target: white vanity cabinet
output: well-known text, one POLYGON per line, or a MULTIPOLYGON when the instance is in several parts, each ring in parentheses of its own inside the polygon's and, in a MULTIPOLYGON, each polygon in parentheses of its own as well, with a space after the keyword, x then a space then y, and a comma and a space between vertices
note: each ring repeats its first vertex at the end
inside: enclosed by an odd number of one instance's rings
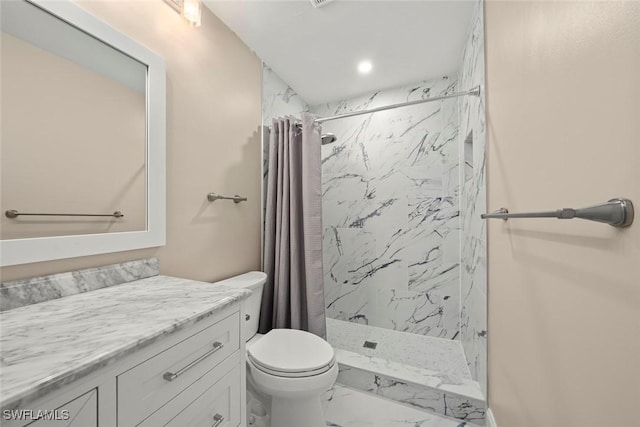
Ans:
POLYGON ((241 305, 236 303, 184 329, 156 337, 153 343, 129 354, 110 366, 103 367, 84 377, 48 394, 35 402, 21 406, 15 414, 22 410, 34 411, 56 409, 57 420, 9 420, 4 410, 2 426, 64 427, 158 427, 162 426, 197 427, 203 426, 228 427, 245 426, 245 384, 246 378, 244 358, 245 344, 241 331, 241 305))

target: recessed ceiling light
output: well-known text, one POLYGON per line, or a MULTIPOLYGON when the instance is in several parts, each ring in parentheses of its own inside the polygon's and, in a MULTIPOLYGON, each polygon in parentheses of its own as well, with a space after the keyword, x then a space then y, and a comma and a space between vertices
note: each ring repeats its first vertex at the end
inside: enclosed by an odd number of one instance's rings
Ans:
POLYGON ((371 62, 367 60, 362 60, 358 65, 358 70, 360 74, 368 74, 372 69, 372 64, 371 62))

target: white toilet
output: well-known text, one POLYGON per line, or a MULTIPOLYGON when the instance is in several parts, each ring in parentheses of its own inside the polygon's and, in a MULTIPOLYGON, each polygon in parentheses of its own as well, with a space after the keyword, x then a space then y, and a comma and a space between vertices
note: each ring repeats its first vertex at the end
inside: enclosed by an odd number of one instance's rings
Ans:
POLYGON ((323 339, 308 332, 289 329, 275 329, 264 335, 257 334, 263 286, 266 281, 266 274, 261 272, 250 272, 218 283, 222 285, 247 288, 252 291, 252 295, 246 302, 246 319, 243 331, 247 340, 247 380, 256 386, 257 391, 270 396, 271 400, 270 418, 272 427, 326 427, 321 401, 322 394, 332 387, 338 375, 338 369, 333 348, 323 339))

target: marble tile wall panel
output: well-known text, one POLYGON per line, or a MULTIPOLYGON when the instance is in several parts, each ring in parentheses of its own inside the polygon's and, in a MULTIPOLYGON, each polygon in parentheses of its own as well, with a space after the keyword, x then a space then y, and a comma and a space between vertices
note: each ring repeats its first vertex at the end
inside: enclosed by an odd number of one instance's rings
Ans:
POLYGON ((444 415, 478 425, 484 425, 485 407, 484 401, 458 395, 448 392, 403 381, 355 368, 341 366, 337 382, 341 384, 381 396, 402 403, 430 411, 434 413, 444 415))
POLYGON ((271 120, 275 118, 290 115, 300 118, 300 112, 309 110, 307 103, 272 70, 265 64, 263 64, 262 83, 262 117, 263 125, 267 126, 271 126, 271 120))
POLYGON ((123 263, 34 278, 13 281, 0 284, 0 311, 5 311, 28 305, 107 287, 159 275, 159 262, 157 258, 146 259, 123 263))
MULTIPOLYGON (((322 148, 324 252, 326 309, 328 317, 418 334, 453 339, 459 338, 460 302, 460 257, 458 113, 457 102, 453 100, 430 103, 323 123, 323 132, 333 132, 339 140, 322 148)), ((395 89, 382 91, 359 97, 311 107, 312 112, 322 117, 454 92, 457 88, 456 78, 444 77, 395 89)))
POLYGON ((480 383, 486 397, 486 377, 487 331, 486 310, 487 306, 486 245, 486 222, 480 218, 480 214, 486 211, 486 191, 485 158, 486 132, 484 80, 484 37, 483 4, 482 0, 478 0, 474 13, 471 29, 465 46, 460 77, 460 87, 466 89, 481 85, 483 89, 480 97, 463 97, 459 99, 460 133, 460 158, 466 170, 461 172, 461 198, 460 202, 461 220, 461 341, 465 352, 472 378, 480 383), (464 149, 465 142, 468 138, 472 140, 470 153, 465 162, 464 149))

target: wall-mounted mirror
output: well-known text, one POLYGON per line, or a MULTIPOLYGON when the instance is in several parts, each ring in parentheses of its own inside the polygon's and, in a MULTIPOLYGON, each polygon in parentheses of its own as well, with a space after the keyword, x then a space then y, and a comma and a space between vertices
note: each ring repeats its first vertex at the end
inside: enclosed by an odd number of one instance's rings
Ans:
POLYGON ((19 0, 1 4, 1 146, 0 212, 1 266, 164 245, 165 236, 164 205, 165 69, 163 60, 157 55, 70 2, 23 1, 19 0))

